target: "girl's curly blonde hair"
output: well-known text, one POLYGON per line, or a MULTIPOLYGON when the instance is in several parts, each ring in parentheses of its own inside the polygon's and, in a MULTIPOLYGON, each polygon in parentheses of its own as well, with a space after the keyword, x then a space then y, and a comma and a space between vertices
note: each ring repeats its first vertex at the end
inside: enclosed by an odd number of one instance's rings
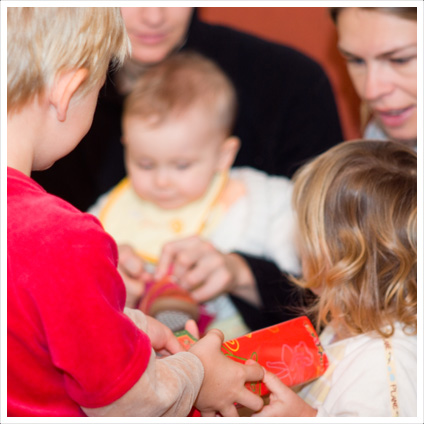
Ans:
POLYGON ((293 280, 303 287, 320 293, 312 309, 316 314, 318 326, 334 321, 340 323, 352 336, 374 330, 386 337, 393 334, 395 321, 402 323, 404 330, 416 334, 417 318, 417 157, 415 152, 400 143, 358 140, 341 143, 302 167, 294 177, 293 203, 297 216, 299 235, 299 249, 302 260, 303 278, 293 280))

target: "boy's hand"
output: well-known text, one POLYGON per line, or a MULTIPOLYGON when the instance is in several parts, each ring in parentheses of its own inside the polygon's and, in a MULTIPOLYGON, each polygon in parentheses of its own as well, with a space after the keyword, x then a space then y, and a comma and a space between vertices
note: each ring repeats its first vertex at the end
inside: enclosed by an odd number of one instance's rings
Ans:
POLYGON ((238 403, 243 405, 254 411, 258 411, 263 405, 263 399, 254 394, 245 387, 246 381, 258 381, 262 380, 264 373, 263 368, 256 363, 245 365, 236 362, 224 356, 220 349, 224 339, 222 331, 215 329, 208 332, 206 336, 193 345, 189 351, 199 357, 204 367, 204 380, 195 404, 195 406, 202 414, 202 416, 215 416, 217 412, 224 416, 239 416, 234 403, 238 403))
POLYGON ((170 329, 166 326, 160 322, 150 316, 146 316, 147 320, 147 327, 146 332, 149 337, 152 346, 155 351, 159 353, 163 356, 170 354, 174 354, 180 352, 184 350, 176 337, 170 329))
MULTIPOLYGON (((270 397, 270 403, 263 408, 260 412, 252 415, 252 417, 315 417, 317 413, 317 410, 313 408, 288 387, 282 383, 278 377, 268 371, 264 370, 265 374, 263 381, 271 392, 270 397)), ((255 361, 250 360, 245 362, 248 364, 255 361)))
MULTIPOLYGON (((153 349, 157 352, 164 356, 184 351, 184 350, 176 337, 169 328, 160 322, 153 318, 144 314, 144 313, 137 309, 133 309, 125 306, 124 312, 134 323, 137 327, 148 335, 153 349)), ((193 330, 192 324, 191 322, 188 327, 193 330)))
POLYGON ((126 298, 126 307, 136 308, 145 290, 145 281, 152 276, 144 270, 144 261, 136 253, 130 245, 118 245, 118 270, 125 284, 127 297, 126 298))

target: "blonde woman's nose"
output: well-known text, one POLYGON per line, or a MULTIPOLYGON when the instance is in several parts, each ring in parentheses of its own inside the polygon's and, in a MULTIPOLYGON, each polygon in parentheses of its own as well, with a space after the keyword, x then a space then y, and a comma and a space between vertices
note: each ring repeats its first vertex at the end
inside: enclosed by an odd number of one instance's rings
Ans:
POLYGON ((392 79, 391 71, 383 64, 368 64, 364 77, 363 88, 363 98, 368 101, 373 101, 378 99, 392 92, 394 85, 392 79))
POLYGON ((142 12, 142 18, 144 23, 151 26, 157 26, 161 25, 164 21, 165 17, 165 8, 161 7, 144 7, 142 12))

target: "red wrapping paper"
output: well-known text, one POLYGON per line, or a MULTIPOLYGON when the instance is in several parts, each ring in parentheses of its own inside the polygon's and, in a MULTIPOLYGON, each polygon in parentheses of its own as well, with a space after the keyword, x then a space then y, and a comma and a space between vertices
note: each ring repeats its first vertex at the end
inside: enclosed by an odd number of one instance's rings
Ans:
MULTIPOLYGON (((244 364, 247 359, 253 359, 270 372, 276 374, 285 385, 291 387, 306 383, 322 375, 328 367, 328 359, 321 345, 317 334, 310 320, 303 316, 298 318, 256 331, 236 339, 225 342, 221 349, 224 354, 233 360, 244 364)), ((255 394, 263 395, 270 392, 262 382, 252 382, 245 385, 255 394)))
MULTIPOLYGON (((317 334, 308 317, 304 316, 256 331, 235 339, 223 343, 221 350, 228 357, 243 364, 247 359, 253 359, 266 369, 278 376, 283 383, 290 387, 306 383, 322 375, 328 367, 328 359, 321 345, 317 334)), ((245 386, 254 393, 262 396, 270 392, 263 382, 248 382, 245 386)), ((195 342, 194 338, 185 331, 178 336, 181 343, 186 350, 195 342)))

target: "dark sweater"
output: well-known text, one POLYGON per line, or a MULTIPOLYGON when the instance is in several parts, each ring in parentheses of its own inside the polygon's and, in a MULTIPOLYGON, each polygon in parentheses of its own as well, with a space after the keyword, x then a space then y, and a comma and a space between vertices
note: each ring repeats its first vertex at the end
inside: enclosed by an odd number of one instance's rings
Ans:
MULTIPOLYGON (((271 174, 291 177, 295 170, 307 160, 326 150, 343 139, 334 97, 327 77, 319 65, 308 57, 286 46, 266 41, 226 27, 211 25, 200 22, 195 15, 191 24, 187 41, 183 49, 194 50, 216 61, 232 80, 238 93, 239 111, 233 133, 241 138, 241 148, 235 161, 235 166, 251 166, 271 174)), ((121 118, 123 97, 116 92, 111 73, 109 78, 101 91, 92 126, 88 134, 71 154, 60 160, 50 169, 41 173, 36 172, 32 175, 46 190, 67 200, 82 210, 86 210, 103 193, 118 183, 125 175, 121 137, 121 118)), ((290 312, 290 305, 299 303, 293 297, 292 288, 273 263, 245 256, 254 272, 264 305, 263 310, 259 311, 239 299, 234 299, 249 326, 254 329, 263 327, 293 317, 297 312, 290 312)))

